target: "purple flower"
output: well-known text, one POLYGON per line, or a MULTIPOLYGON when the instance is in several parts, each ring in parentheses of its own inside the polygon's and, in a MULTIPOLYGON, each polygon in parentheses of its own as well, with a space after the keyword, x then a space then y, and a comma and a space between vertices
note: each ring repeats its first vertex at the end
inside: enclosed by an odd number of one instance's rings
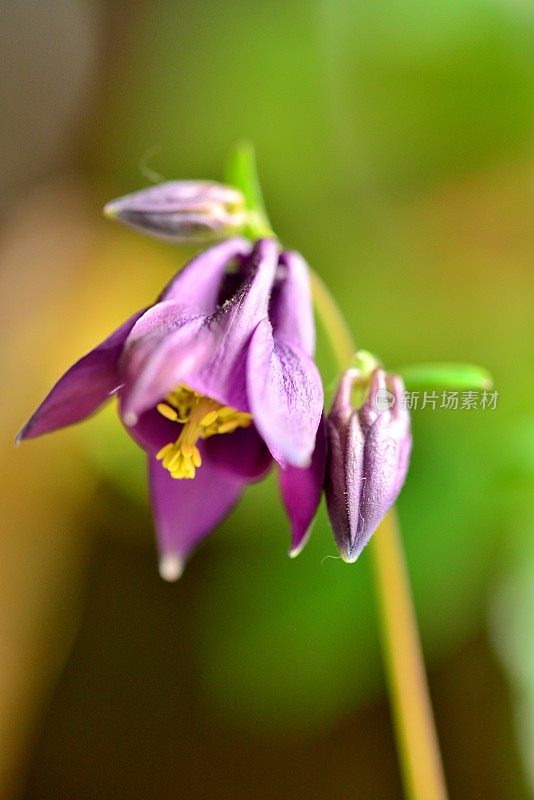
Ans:
POLYGON ((190 551, 229 512, 247 484, 264 476, 274 460, 280 467, 281 495, 292 525, 291 555, 298 553, 303 546, 319 502, 323 484, 326 444, 322 416, 323 388, 313 357, 315 335, 307 266, 298 253, 280 252, 276 240, 262 239, 254 245, 235 237, 215 246, 193 259, 167 286, 155 304, 133 316, 64 374, 19 434, 18 440, 34 437, 80 421, 99 408, 113 393, 119 397, 119 413, 130 434, 148 453, 151 495, 161 555, 161 574, 168 579, 177 578, 190 551))
POLYGON ((360 370, 350 369, 342 377, 327 421, 329 449, 325 489, 329 516, 341 556, 346 562, 355 562, 381 520, 397 498, 406 477, 411 449, 410 417, 402 402, 404 386, 401 378, 378 369, 372 373, 367 399, 358 411, 353 407, 352 392, 361 388, 362 376, 360 370))
POLYGON ((157 237, 176 242, 195 242, 210 243, 224 238, 241 229, 246 221, 245 199, 240 191, 232 187, 208 181, 170 181, 125 196, 110 202, 105 206, 104 211, 107 216, 116 219, 133 228, 157 237))

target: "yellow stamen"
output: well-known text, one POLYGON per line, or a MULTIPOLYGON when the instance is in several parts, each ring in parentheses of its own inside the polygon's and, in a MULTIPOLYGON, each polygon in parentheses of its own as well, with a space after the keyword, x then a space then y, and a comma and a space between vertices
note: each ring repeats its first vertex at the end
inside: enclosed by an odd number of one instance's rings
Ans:
POLYGON ((180 386, 167 395, 164 402, 158 404, 157 409, 165 418, 183 425, 178 439, 162 447, 156 457, 169 472, 173 479, 193 479, 202 462, 201 454, 196 444, 199 439, 205 439, 217 434, 230 433, 241 427, 248 427, 252 421, 251 415, 223 405, 212 399, 201 395, 186 386, 180 386))
POLYGON ((200 425, 203 427, 208 427, 217 419, 218 415, 218 410, 213 410, 205 415, 200 421, 200 425))
POLYGON ((193 463, 196 468, 200 467, 202 463, 202 458, 199 449, 196 447, 194 447, 192 458, 193 463))
POLYGON ((157 460, 162 460, 167 453, 174 448, 174 444, 170 443, 161 448, 161 449, 157 454, 156 456, 157 460))
POLYGON ((184 458, 189 459, 192 457, 193 451, 193 445, 187 443, 183 443, 181 447, 181 451, 184 457, 184 458))
POLYGON ((157 405, 157 409, 163 416, 172 421, 177 421, 178 415, 175 409, 165 403, 161 403, 157 405))
POLYGON ((164 467, 170 471, 172 471, 178 463, 181 457, 181 453, 177 450, 173 444, 173 451, 166 456, 164 458, 162 463, 164 467))
POLYGON ((222 407, 221 407, 218 413, 221 418, 225 418, 237 412, 232 408, 228 406, 224 406, 222 407))
POLYGON ((218 431, 220 433, 226 433, 233 432, 236 428, 241 427, 248 427, 252 421, 250 419, 246 420, 241 420, 240 418, 236 418, 227 421, 220 425, 218 431))

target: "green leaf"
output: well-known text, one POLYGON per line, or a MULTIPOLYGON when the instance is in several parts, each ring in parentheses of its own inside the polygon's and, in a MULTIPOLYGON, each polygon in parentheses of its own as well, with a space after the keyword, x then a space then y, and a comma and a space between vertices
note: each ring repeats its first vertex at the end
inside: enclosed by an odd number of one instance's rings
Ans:
POLYGON ((250 213, 249 220, 249 233, 253 236, 273 236, 272 230, 265 207, 258 175, 254 148, 251 142, 243 141, 237 144, 228 158, 225 173, 225 182, 238 189, 245 195, 246 206, 250 213))
POLYGON ((436 363, 434 364, 417 364, 395 369, 394 371, 402 377, 408 390, 427 389, 491 389, 493 385, 492 375, 485 369, 477 365, 458 363, 436 363))

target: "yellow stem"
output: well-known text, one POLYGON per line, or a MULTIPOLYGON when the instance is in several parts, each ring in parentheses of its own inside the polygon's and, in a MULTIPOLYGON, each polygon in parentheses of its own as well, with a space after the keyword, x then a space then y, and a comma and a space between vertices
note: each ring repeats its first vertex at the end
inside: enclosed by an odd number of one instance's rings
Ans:
POLYGON ((378 606, 382 641, 399 754, 403 767, 402 773, 407 797, 413 800, 446 800, 447 794, 437 735, 434 723, 424 664, 396 512, 393 508, 381 522, 370 545, 378 606))
MULTIPOLYGON (((380 524, 369 546, 372 559, 375 588, 379 610, 380 631, 399 757, 401 764, 406 796, 412 800, 446 800, 447 794, 437 736, 434 723, 422 652, 396 513, 393 508, 380 524)), ((353 360, 356 346, 346 322, 334 298, 319 276, 310 270, 310 278, 315 308, 322 322, 340 370, 347 368, 353 360)))

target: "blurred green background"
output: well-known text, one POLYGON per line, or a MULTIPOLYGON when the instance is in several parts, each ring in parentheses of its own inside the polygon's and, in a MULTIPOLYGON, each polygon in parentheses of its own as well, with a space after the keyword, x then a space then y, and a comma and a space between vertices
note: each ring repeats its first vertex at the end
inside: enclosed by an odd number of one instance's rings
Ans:
MULTIPOLYGON (((452 0, 446 4, 407 0, 245 0, 230 2, 48 0, 45 5, 24 0, 3 4, 0 172, 2 309, 0 347, 5 377, 1 422, 3 495, 0 540, 0 797, 27 800, 293 798, 398 798, 402 795, 383 680, 367 554, 350 568, 337 559, 323 509, 308 547, 296 561, 287 559, 288 533, 273 477, 249 489, 244 501, 195 555, 178 585, 165 585, 158 576, 142 455, 124 434, 112 408, 84 424, 13 450, 13 436, 60 373, 132 312, 146 304, 192 252, 151 242, 100 219, 104 201, 148 184, 146 165, 166 178, 221 178, 225 157, 236 139, 248 136, 256 146, 264 192, 274 227, 284 242, 300 250, 334 290, 361 346, 379 354, 388 366, 431 360, 481 362, 493 373, 500 396, 496 411, 414 411, 414 458, 399 508, 451 797, 517 800, 534 796, 534 518, 533 309, 534 205, 534 5, 520 0, 452 0)), ((337 377, 322 337, 317 352, 327 386, 337 377)))

